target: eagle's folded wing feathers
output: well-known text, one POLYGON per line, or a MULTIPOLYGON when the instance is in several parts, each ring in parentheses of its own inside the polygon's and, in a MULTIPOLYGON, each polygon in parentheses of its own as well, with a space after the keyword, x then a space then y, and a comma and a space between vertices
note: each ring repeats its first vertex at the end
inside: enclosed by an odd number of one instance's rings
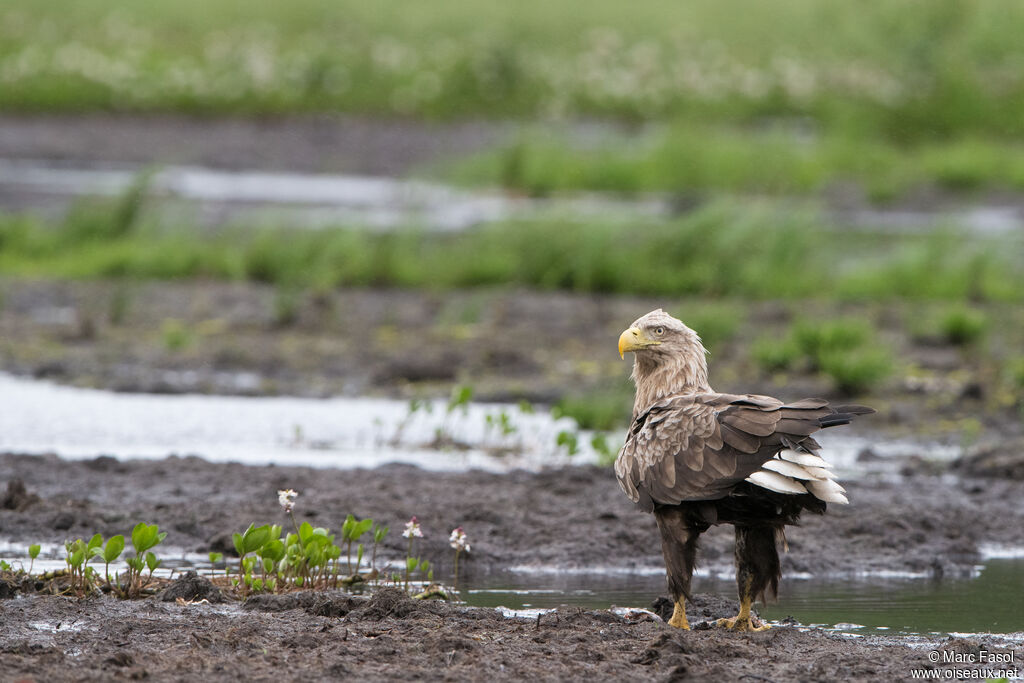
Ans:
POLYGON ((637 417, 615 465, 616 475, 623 490, 630 499, 649 510, 656 504, 676 504, 686 501, 719 499, 746 480, 753 484, 779 492, 796 494, 808 492, 826 501, 845 502, 842 489, 836 484, 826 462, 817 455, 818 445, 810 435, 825 426, 848 423, 853 416, 872 411, 861 406, 830 407, 822 399, 806 399, 788 404, 766 396, 707 393, 678 395, 662 400, 637 417))

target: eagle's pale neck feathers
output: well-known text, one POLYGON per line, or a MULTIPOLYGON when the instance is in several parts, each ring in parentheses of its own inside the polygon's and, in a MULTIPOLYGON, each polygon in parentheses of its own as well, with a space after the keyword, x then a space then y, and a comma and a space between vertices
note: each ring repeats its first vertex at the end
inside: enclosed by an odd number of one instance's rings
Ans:
POLYGON ((633 413, 634 419, 658 400, 674 394, 690 394, 712 392, 709 383, 705 349, 697 335, 687 328, 688 334, 682 333, 672 344, 666 343, 654 352, 637 353, 631 377, 637 387, 633 413))

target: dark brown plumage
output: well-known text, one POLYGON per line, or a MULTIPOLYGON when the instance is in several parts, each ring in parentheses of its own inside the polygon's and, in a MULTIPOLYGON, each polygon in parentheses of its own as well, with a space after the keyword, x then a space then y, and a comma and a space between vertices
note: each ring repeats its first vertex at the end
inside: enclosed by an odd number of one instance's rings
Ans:
POLYGON ((796 523, 802 511, 824 512, 827 502, 846 503, 845 493, 818 454, 819 446, 810 435, 823 428, 847 424, 856 416, 875 412, 858 404, 833 407, 822 399, 805 399, 787 404, 773 397, 716 393, 708 383, 705 351, 696 333, 660 309, 641 317, 619 337, 619 353, 635 352, 633 376, 637 390, 631 427, 614 467, 621 488, 641 509, 654 513, 661 535, 669 586, 677 606, 671 624, 687 629, 684 600, 688 597, 699 535, 713 524, 727 523, 735 525, 737 578, 741 603, 740 615, 721 624, 745 631, 767 627, 755 624, 749 613, 752 600, 775 594, 781 573, 776 541, 783 538, 784 525, 796 523))

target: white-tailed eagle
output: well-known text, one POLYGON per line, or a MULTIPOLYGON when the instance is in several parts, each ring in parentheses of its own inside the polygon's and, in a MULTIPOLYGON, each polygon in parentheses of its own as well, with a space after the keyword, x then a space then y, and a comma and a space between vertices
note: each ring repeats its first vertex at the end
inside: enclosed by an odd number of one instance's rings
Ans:
POLYGON ((826 400, 810 398, 788 403, 766 396, 716 393, 708 383, 706 352, 697 333, 659 308, 636 320, 619 338, 618 352, 636 354, 632 376, 637 388, 631 426, 614 466, 622 491, 642 509, 654 513, 660 531, 669 587, 675 606, 670 625, 689 629, 685 611, 699 535, 715 523, 735 525, 735 557, 740 605, 738 617, 719 620, 718 625, 738 630, 760 630, 769 628, 750 615, 752 600, 776 593, 781 571, 776 541, 784 539, 784 525, 796 523, 803 510, 823 514, 827 502, 847 503, 844 489, 839 485, 811 435, 823 428, 847 424, 857 416, 875 412, 860 405, 830 406, 826 400))

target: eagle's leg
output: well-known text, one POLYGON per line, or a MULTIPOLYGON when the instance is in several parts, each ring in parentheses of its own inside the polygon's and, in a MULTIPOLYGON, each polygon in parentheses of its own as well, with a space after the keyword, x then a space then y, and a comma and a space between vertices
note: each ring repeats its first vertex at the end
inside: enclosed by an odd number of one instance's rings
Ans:
POLYGON ((695 528, 688 524, 682 509, 664 506, 655 510, 655 516, 662 539, 662 546, 666 567, 668 587, 674 602, 674 612, 668 623, 674 628, 690 629, 685 610, 685 601, 690 597, 690 585, 694 566, 699 534, 705 529, 695 528))
POLYGON ((769 629, 770 625, 764 623, 751 613, 752 602, 758 597, 763 598, 766 592, 773 595, 777 592, 778 581, 781 577, 781 569, 776 542, 776 527, 764 525, 753 526, 735 525, 735 554, 737 574, 737 583, 740 601, 740 610, 738 615, 731 619, 718 619, 718 626, 740 631, 761 631, 769 629))

